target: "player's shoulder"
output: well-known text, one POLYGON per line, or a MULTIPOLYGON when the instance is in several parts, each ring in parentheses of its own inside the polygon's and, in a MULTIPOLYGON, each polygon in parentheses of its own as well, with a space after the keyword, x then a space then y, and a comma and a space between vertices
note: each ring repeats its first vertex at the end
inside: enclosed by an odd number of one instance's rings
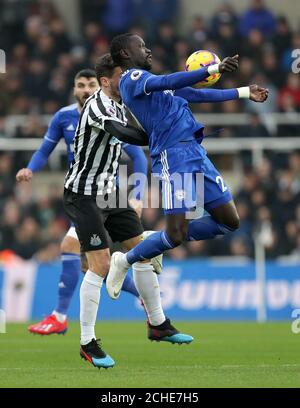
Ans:
POLYGON ((78 113, 78 108, 77 103, 75 103, 70 105, 62 107, 61 109, 57 111, 57 115, 58 114, 61 116, 69 116, 75 114, 73 113, 78 113))
POLYGON ((153 74, 149 73, 151 72, 141 69, 133 68, 124 72, 121 77, 121 83, 133 83, 133 84, 141 78, 143 77, 147 77, 153 74))
POLYGON ((54 116, 54 118, 58 120, 62 120, 68 118, 75 115, 76 116, 78 116, 79 115, 77 103, 76 103, 63 107, 56 112, 54 116))
POLYGON ((117 113, 115 105, 115 102, 100 89, 99 90, 99 91, 95 93, 88 103, 86 106, 89 111, 89 115, 94 116, 106 118, 113 117, 117 117, 117 113))
POLYGON ((70 105, 68 105, 66 106, 61 108, 58 112, 61 112, 62 113, 74 111, 78 109, 77 104, 78 103, 74 103, 70 105))

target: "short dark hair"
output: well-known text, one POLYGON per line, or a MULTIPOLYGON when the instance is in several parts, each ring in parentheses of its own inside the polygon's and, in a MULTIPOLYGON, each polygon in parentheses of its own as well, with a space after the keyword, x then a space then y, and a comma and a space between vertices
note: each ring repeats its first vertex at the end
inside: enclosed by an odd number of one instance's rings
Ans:
POLYGON ((114 72, 114 69, 118 66, 113 60, 110 54, 108 53, 100 57, 96 60, 95 68, 96 74, 98 81, 100 81, 100 77, 106 76, 105 77, 111 78, 114 72))
POLYGON ((121 55, 121 50, 127 48, 129 44, 131 39, 135 34, 130 33, 127 33, 115 36, 111 42, 110 49, 111 56, 115 63, 121 66, 123 62, 123 59, 121 55))
POLYGON ((96 72, 94 70, 90 69, 82 69, 76 74, 74 80, 76 80, 82 77, 88 78, 96 78, 96 72))

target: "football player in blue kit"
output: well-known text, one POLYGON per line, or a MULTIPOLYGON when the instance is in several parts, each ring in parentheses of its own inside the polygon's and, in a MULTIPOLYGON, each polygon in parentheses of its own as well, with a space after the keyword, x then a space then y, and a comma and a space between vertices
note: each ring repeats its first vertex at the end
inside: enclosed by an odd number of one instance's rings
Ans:
MULTIPOLYGON (((61 139, 66 145, 68 163, 69 167, 73 160, 73 141, 82 108, 85 102, 99 87, 95 71, 90 69, 84 69, 76 74, 74 81, 74 95, 77 101, 76 103, 62 108, 55 114, 49 126, 42 143, 38 150, 34 153, 27 167, 22 169, 17 173, 16 178, 18 182, 31 180, 34 173, 42 169, 46 164, 51 154, 61 139)), ((42 321, 28 327, 28 330, 32 333, 36 333, 41 335, 60 334, 65 333, 68 327, 67 320, 67 312, 73 295, 79 279, 81 266, 85 269, 84 265, 81 265, 80 252, 80 244, 74 227, 72 224, 61 244, 61 250, 62 270, 59 281, 58 290, 58 301, 56 306, 51 315, 45 317, 42 321)), ((122 148, 133 161, 133 169, 134 173, 141 173, 147 175, 147 160, 141 147, 123 143, 122 148)), ((129 275, 124 282, 122 289, 138 297, 140 297, 132 279, 129 275)), ((131 200, 131 204, 138 213, 141 212, 141 198, 131 200)))
POLYGON ((179 72, 167 75, 154 75, 149 72, 152 64, 151 50, 147 48, 142 38, 136 35, 128 33, 117 36, 111 42, 111 56, 123 71, 119 86, 123 101, 149 137, 149 148, 152 161, 152 172, 158 174, 162 181, 162 196, 166 222, 166 229, 155 233, 125 254, 116 252, 113 256, 107 280, 107 290, 112 298, 117 298, 123 281, 129 267, 135 262, 150 258, 179 245, 185 240, 204 240, 236 230, 239 225, 239 218, 231 194, 217 169, 208 158, 201 144, 204 137, 204 125, 196 121, 188 105, 189 102, 221 102, 241 98, 247 98, 256 102, 264 102, 268 96, 268 90, 255 85, 240 88, 223 90, 213 89, 197 89, 190 87, 214 73, 234 72, 238 67, 238 55, 226 58, 220 63, 189 72, 179 72), (196 192, 196 174, 203 174, 203 206, 208 215, 189 221, 185 214, 192 209, 181 199, 191 191, 196 192), (186 174, 191 174, 190 183, 177 190, 172 176, 179 174, 183 180, 186 174))

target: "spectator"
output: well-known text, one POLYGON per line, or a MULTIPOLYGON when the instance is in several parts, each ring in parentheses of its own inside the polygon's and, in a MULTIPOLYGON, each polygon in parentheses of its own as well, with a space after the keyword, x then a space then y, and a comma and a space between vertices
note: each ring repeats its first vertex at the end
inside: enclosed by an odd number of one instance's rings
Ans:
POLYGON ((252 29, 255 29, 261 32, 265 38, 271 37, 275 30, 276 25, 276 21, 274 17, 272 12, 265 6, 265 2, 262 0, 251 0, 250 4, 250 8, 241 16, 240 21, 240 32, 243 37, 247 37, 252 29))
POLYGON ((228 2, 223 2, 218 8, 212 18, 211 23, 210 30, 211 36, 215 37, 216 35, 220 40, 220 34, 221 28, 222 26, 226 26, 231 27, 231 28, 235 36, 237 34, 236 30, 238 23, 238 18, 234 9, 232 5, 228 2))
POLYGON ((204 44, 207 39, 207 29, 205 25, 205 22, 202 16, 198 15, 193 18, 191 25, 191 27, 188 33, 189 42, 191 46, 192 51, 194 51, 202 49, 204 44))
POLYGON ((276 51, 276 56, 280 61, 281 57, 285 51, 285 50, 290 49, 291 45, 292 34, 288 21, 285 16, 281 16, 277 19, 276 23, 276 27, 275 32, 273 36, 272 42, 276 51))
POLYGON ((297 111, 300 111, 300 76, 293 73, 289 73, 288 76, 286 85, 285 85, 279 90, 278 101, 278 105, 281 110, 282 110, 283 106, 283 100, 284 100, 286 96, 288 96, 293 100, 294 104, 296 107, 297 111))
POLYGON ((260 119, 260 117, 257 113, 253 112, 250 116, 250 123, 244 126, 239 127, 236 135, 239 137, 249 138, 254 137, 267 137, 271 136, 267 129, 262 123, 260 119))
POLYGON ((134 0, 122 0, 121 2, 118 0, 108 0, 106 4, 102 18, 102 22, 110 37, 113 37, 114 35, 129 31, 130 26, 134 24, 136 19, 136 6, 134 0))

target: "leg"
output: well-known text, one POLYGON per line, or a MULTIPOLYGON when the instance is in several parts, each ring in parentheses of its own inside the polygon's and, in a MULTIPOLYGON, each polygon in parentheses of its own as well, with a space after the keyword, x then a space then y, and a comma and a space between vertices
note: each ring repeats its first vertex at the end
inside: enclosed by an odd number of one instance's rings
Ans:
POLYGON ((99 209, 95 200, 93 197, 75 194, 65 189, 64 196, 64 205, 66 212, 73 222, 74 222, 82 250, 86 253, 88 265, 88 269, 81 284, 80 293, 80 327, 81 325, 80 353, 81 357, 87 360, 96 367, 102 367, 106 368, 114 366, 114 362, 110 356, 105 353, 97 342, 95 334, 95 326, 100 298, 100 294, 103 280, 107 273, 109 266, 110 257, 107 236, 104 226, 102 213, 99 209))
POLYGON ((188 229, 189 221, 185 216, 185 213, 177 213, 175 214, 170 214, 166 215, 166 231, 167 235, 172 243, 174 244, 174 247, 179 245, 184 241, 187 234, 188 229))
POLYGON ((208 211, 217 223, 225 225, 229 228, 233 230, 238 229, 239 225, 239 218, 235 204, 233 200, 230 200, 230 201, 208 211))
POLYGON ((62 263, 62 272, 60 278, 59 285, 58 302, 57 306, 54 311, 59 314, 66 315, 74 292, 76 288, 79 279, 80 273, 80 245, 74 227, 72 227, 64 238, 61 245, 62 263), (69 234, 71 229, 72 234, 73 235, 69 234))
MULTIPOLYGON (((173 248, 181 244, 185 238, 187 233, 188 225, 188 221, 185 217, 185 213, 177 213, 175 214, 166 214, 166 220, 167 226, 166 231, 160 231, 156 232, 148 237, 148 238, 141 242, 126 254, 127 267, 133 263, 153 258, 161 254, 165 251, 169 249, 173 248)), ((126 265, 124 262, 124 266, 126 265)))
POLYGON ((204 174, 204 209, 211 215, 195 219, 190 222, 187 236, 187 240, 202 240, 211 239, 219 235, 223 235, 233 231, 239 227, 239 218, 231 195, 220 174, 208 157, 205 157, 202 166, 202 170, 204 174))
POLYGON ((187 236, 187 240, 203 240, 212 239, 219 235, 223 235, 232 232, 238 228, 239 224, 239 218, 234 204, 232 200, 228 202, 207 211, 212 215, 202 217, 191 221, 189 227, 187 236))
POLYGON ((50 316, 46 316, 42 321, 36 324, 29 326, 28 329, 31 333, 36 333, 42 335, 59 334, 63 334, 68 330, 67 313, 70 303, 78 282, 80 273, 80 248, 78 238, 74 227, 71 227, 62 242, 61 246, 62 266, 62 270, 59 281, 58 302, 56 307, 50 316))
MULTIPOLYGON (((162 308, 161 301, 160 288, 157 275, 154 271, 150 261, 146 260, 146 261, 134 263, 132 267, 133 273, 133 277, 135 285, 138 291, 138 296, 140 296, 142 300, 142 304, 145 309, 147 315, 148 321, 151 325, 157 326, 163 323, 166 319, 162 308)), ((142 235, 129 239, 121 243, 125 249, 129 250, 137 245, 142 239, 142 235)))
POLYGON ((104 277, 105 277, 108 271, 110 257, 109 248, 86 252, 87 259, 89 268, 84 277, 80 290, 80 313, 81 335, 81 344, 83 345, 88 344, 91 340, 96 338, 94 330, 97 316, 98 306, 100 299, 100 293, 104 277))
MULTIPOLYGON (((168 243, 168 239, 165 231, 154 232, 153 234, 149 235, 147 239, 141 242, 141 235, 143 231, 140 221, 135 212, 130 208, 118 209, 110 211, 108 218, 105 222, 105 226, 113 241, 119 241, 124 243, 126 249, 134 247, 126 255, 119 252, 113 254, 111 265, 111 272, 108 277, 106 284, 107 290, 110 296, 114 299, 118 298, 130 264, 137 262, 143 262, 148 259, 151 259, 162 253, 165 249, 169 249, 175 246, 168 243), (131 262, 127 262, 127 256, 131 256, 131 262)), ((181 232, 181 237, 178 237, 180 227, 181 229, 185 217, 181 214, 172 216, 169 229, 174 237, 177 241, 185 236, 185 232, 181 232), (176 229, 172 226, 177 218, 176 229)))
MULTIPOLYGON (((148 317, 148 338, 152 340, 163 341, 174 343, 190 343, 193 339, 191 336, 180 333, 171 325, 170 320, 165 317, 162 307, 161 302, 160 288, 157 275, 154 271, 151 261, 143 260, 144 261, 134 263, 132 267, 134 280, 148 317)), ((120 240, 125 249, 130 249, 138 245, 142 237, 142 229, 140 221, 135 213, 130 210, 126 210, 122 212, 120 210, 115 212, 111 219, 107 224, 107 228, 113 240, 120 240), (133 232, 140 232, 140 234, 132 237, 133 232)), ((125 255, 120 252, 115 252, 112 256, 111 266, 115 266, 110 269, 106 285, 107 289, 110 296, 115 300, 119 295, 123 280, 127 275, 127 267, 123 268, 119 264, 119 259, 125 255)))
POLYGON ((89 268, 84 277, 80 290, 80 308, 81 342, 80 353, 81 357, 88 361, 97 367, 105 367, 103 368, 113 367, 115 363, 113 359, 102 350, 96 339, 95 332, 95 327, 97 316, 98 308, 100 301, 100 296, 103 280, 107 273, 109 268, 110 253, 108 248, 91 251, 87 251, 86 254, 89 268))

